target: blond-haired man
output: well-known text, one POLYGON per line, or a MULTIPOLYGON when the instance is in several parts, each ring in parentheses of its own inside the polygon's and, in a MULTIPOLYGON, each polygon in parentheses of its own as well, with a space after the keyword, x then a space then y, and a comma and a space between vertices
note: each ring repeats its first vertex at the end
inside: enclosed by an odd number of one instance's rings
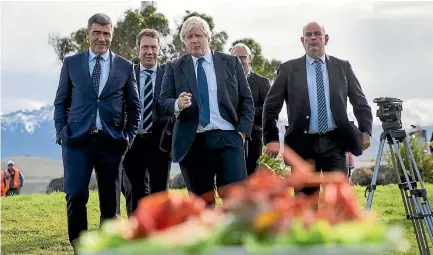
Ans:
MULTIPOLYGON (((180 58, 167 63, 159 101, 160 106, 165 114, 177 118, 173 132, 173 162, 179 162, 190 191, 196 195, 213 194, 214 182, 215 175, 218 187, 246 179, 246 170, 243 146, 246 138, 250 136, 253 125, 254 113, 254 107, 251 93, 240 61, 237 57, 211 50, 209 46, 212 36, 207 22, 199 17, 192 16, 183 23, 180 34, 181 39, 190 53, 180 58)), ((214 204, 214 195, 206 197, 209 204, 214 204)))

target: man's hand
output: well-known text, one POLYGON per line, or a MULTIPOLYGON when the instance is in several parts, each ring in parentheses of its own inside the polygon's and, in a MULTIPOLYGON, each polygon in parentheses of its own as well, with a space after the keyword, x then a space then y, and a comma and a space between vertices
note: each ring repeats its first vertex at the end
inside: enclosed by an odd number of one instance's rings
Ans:
POLYGON ((370 137, 369 133, 365 132, 363 132, 362 135, 363 150, 365 150, 370 147, 370 137))
POLYGON ((246 136, 244 136, 246 135, 241 132, 238 132, 242 138, 244 144, 245 142, 246 136))
POLYGON ((183 92, 179 95, 178 102, 178 106, 180 110, 184 109, 190 106, 191 106, 191 98, 192 94, 190 93, 183 92))
POLYGON ((267 149, 267 153, 268 155, 273 157, 277 157, 280 151, 280 143, 278 142, 271 142, 266 145, 267 149))

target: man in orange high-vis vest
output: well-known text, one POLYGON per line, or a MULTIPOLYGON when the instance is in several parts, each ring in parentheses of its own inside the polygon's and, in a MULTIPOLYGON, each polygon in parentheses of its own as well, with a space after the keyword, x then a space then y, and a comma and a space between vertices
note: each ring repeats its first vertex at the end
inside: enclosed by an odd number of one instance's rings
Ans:
MULTIPOLYGON (((24 183, 24 178, 20 170, 15 167, 15 163, 12 161, 8 161, 8 167, 4 172, 2 178, 3 179, 2 183, 2 187, 5 186, 5 188, 6 196, 13 195, 19 195, 24 183)), ((2 190, 2 194, 3 196, 3 192, 2 190)))
POLYGON ((0 182, 1 188, 0 186, 1 196, 6 196, 6 194, 8 190, 8 188, 5 181, 6 179, 4 178, 5 172, 6 171, 0 170, 0 182))

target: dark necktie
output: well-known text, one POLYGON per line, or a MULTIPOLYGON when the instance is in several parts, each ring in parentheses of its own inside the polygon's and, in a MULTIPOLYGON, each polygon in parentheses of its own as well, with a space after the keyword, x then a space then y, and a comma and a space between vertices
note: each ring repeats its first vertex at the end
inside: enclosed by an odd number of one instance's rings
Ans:
POLYGON ((199 92, 200 105, 199 116, 199 121, 202 127, 205 128, 210 122, 210 113, 209 98, 208 85, 205 72, 202 65, 204 58, 200 58, 199 60, 198 58, 197 73, 197 81, 199 92))
MULTIPOLYGON (((101 56, 96 56, 96 62, 92 72, 92 80, 95 92, 98 97, 99 95, 100 78, 101 74, 101 67, 100 62, 101 56)), ((93 125, 92 129, 96 129, 96 113, 94 118, 93 125)))
POLYGON ((92 79, 95 91, 98 96, 99 94, 100 79, 101 73, 101 68, 100 61, 101 57, 100 56, 96 56, 96 61, 92 74, 92 79))
POLYGON ((153 72, 152 70, 144 70, 146 77, 144 82, 143 99, 143 113, 142 117, 143 119, 142 124, 143 122, 143 128, 144 132, 148 132, 152 126, 152 113, 153 93, 153 89, 152 80, 151 76, 153 72))
POLYGON ((326 102, 324 84, 322 69, 322 59, 317 59, 319 60, 315 60, 316 68, 316 81, 317 93, 318 115, 318 122, 319 132, 323 133, 327 131, 328 130, 327 117, 327 113, 326 102))

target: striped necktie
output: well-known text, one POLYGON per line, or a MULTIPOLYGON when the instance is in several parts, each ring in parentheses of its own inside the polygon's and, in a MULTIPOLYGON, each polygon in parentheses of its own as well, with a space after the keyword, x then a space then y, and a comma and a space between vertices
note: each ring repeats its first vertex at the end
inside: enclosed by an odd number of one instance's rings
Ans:
POLYGON ((322 63, 323 63, 321 59, 317 59, 313 62, 315 62, 316 78, 317 98, 318 110, 318 123, 319 131, 320 133, 324 133, 328 130, 327 117, 327 113, 326 102, 324 84, 322 68, 322 63))
POLYGON ((143 112, 142 118, 143 128, 144 132, 149 132, 151 127, 152 127, 152 113, 153 93, 153 89, 152 80, 151 76, 153 72, 152 70, 144 70, 145 75, 146 75, 144 84, 144 88, 142 96, 143 96, 143 108, 142 106, 143 112))

